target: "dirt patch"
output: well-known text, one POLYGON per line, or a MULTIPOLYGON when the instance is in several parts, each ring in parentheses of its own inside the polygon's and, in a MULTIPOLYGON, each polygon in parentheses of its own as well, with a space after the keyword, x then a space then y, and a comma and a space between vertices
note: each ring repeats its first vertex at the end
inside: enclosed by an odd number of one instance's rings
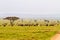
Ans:
POLYGON ((51 40, 60 40, 60 33, 58 33, 52 37, 51 40))

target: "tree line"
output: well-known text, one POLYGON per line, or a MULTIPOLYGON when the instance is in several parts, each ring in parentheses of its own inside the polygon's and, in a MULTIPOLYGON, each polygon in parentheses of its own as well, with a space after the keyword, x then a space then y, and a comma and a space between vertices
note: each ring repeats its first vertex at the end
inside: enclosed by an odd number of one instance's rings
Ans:
MULTIPOLYGON (((51 21, 51 24, 50 21, 45 19, 43 21, 38 21, 38 19, 33 19, 33 21, 31 20, 27 24, 26 22, 24 23, 24 20, 22 19, 19 24, 19 21, 17 22, 17 24, 16 24, 17 26, 55 26, 55 25, 59 25, 60 21, 59 20, 57 20, 53 22, 53 20, 51 21), (34 22, 33 22, 34 21, 34 22), (22 23, 21 23, 22 22, 22 23)), ((10 24, 11 26, 14 26, 14 22, 20 19, 19 17, 5 17, 5 18, 3 18, 3 20, 9 20, 10 21, 10 24)), ((3 24, 2 25, 5 27, 8 24, 3 22, 3 24)), ((28 21, 28 20, 27 20, 28 21)))

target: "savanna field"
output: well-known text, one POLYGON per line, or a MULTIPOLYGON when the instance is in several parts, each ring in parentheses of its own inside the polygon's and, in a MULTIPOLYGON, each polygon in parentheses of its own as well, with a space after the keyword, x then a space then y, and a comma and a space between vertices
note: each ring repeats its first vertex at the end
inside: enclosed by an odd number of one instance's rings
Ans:
POLYGON ((5 17, 7 18, 0 19, 0 40, 50 40, 52 36, 56 35, 55 34, 60 32, 60 21, 56 20, 44 20, 46 19, 40 20, 42 19, 38 20, 32 19, 33 20, 23 19, 22 20, 17 17, 5 17), (17 21, 17 19, 18 19, 18 20, 17 21))
POLYGON ((55 26, 40 26, 42 27, 38 26, 29 26, 31 27, 27 26, 22 26, 24 27, 19 26, 15 26, 11 27, 12 26, 7 26, 5 27, 1 26, 0 29, 0 40, 50 40, 51 37, 57 33, 60 28, 59 26, 53 27, 55 26))
POLYGON ((60 0, 0 0, 0 40, 60 40, 60 0))

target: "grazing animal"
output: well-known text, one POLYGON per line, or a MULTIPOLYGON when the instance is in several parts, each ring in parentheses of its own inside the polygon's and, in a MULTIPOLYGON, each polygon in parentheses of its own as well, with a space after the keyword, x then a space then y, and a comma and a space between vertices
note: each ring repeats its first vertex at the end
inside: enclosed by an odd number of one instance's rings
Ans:
POLYGON ((17 26, 25 26, 22 24, 17 24, 17 26))
POLYGON ((48 26, 55 26, 55 24, 51 24, 48 26))
POLYGON ((48 24, 45 25, 48 26, 48 24))
POLYGON ((8 23, 5 23, 1 24, 5 27, 7 24, 8 23))

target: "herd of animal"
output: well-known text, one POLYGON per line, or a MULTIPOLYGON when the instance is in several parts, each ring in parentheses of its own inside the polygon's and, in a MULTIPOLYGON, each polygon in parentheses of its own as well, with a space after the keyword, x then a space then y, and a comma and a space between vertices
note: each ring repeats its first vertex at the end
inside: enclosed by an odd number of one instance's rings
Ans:
POLYGON ((60 22, 57 20, 51 20, 39 19, 35 20, 34 19, 30 20, 26 20, 20 21, 22 20, 17 20, 16 24, 17 23, 16 25, 21 26, 55 26, 60 24, 60 22))
MULTIPOLYGON (((17 19, 19 20, 15 20, 13 24, 13 26, 55 26, 60 24, 60 21, 58 20, 50 19, 52 20, 40 19, 17 19)), ((5 26, 3 27, 7 26, 11 26, 10 23, 10 21, 8 20, 0 19, 0 26, 5 26)))

